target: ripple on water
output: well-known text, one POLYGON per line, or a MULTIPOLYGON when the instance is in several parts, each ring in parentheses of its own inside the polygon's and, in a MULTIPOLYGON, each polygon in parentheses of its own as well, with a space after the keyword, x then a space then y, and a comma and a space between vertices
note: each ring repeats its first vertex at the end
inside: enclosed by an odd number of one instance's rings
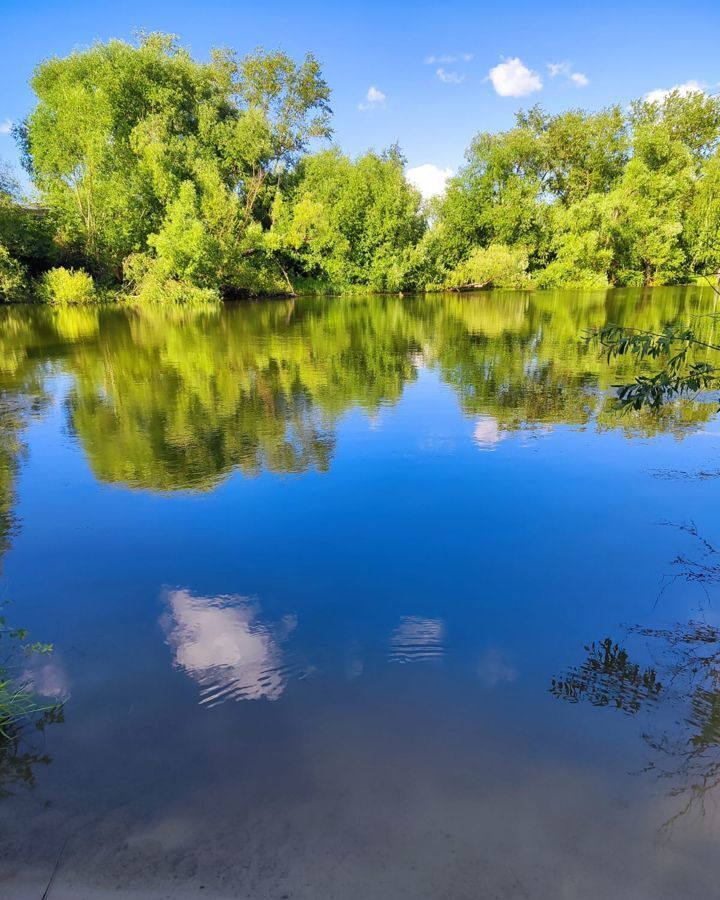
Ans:
POLYGON ((185 589, 167 591, 166 600, 168 609, 162 620, 167 641, 173 652, 175 664, 200 685, 200 704, 211 706, 230 700, 279 699, 291 679, 303 676, 302 669, 283 645, 297 624, 296 617, 289 615, 272 624, 260 619, 261 606, 254 599, 235 595, 208 597, 195 596, 185 589))
POLYGON ((388 656, 389 661, 402 664, 429 661, 440 659, 445 655, 445 625, 442 619, 413 616, 406 616, 401 618, 400 623, 395 629, 391 637, 388 656))

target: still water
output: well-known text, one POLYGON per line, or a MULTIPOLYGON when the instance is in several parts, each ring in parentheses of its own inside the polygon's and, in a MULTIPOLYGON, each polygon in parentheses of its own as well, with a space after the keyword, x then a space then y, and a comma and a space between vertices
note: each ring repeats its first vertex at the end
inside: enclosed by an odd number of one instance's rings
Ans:
POLYGON ((584 330, 610 322, 655 329, 670 321, 691 322, 716 342, 712 292, 687 288, 589 293, 489 294, 463 297, 314 299, 231 306, 215 311, 0 309, 0 548, 0 596, 12 600, 7 616, 56 648, 51 657, 28 662, 28 675, 41 693, 64 700, 64 721, 27 733, 0 775, 0 897, 40 898, 52 877, 50 900, 209 898, 353 900, 528 898, 705 898, 717 895, 720 878, 720 615, 718 611, 720 430, 716 402, 688 401, 657 416, 615 412, 611 387, 634 376, 630 362, 608 364, 582 340, 584 330))

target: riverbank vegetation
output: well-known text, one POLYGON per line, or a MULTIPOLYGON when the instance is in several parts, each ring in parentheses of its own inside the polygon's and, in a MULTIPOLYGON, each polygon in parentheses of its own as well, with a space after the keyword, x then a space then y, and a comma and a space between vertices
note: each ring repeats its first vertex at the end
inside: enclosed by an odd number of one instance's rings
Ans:
POLYGON ((352 159, 332 145, 330 90, 312 54, 298 64, 283 53, 257 51, 242 59, 228 51, 214 51, 209 61, 199 63, 171 35, 145 34, 134 45, 115 40, 40 63, 31 82, 38 102, 26 121, 14 128, 33 187, 31 203, 8 172, 0 175, 0 298, 7 301, 37 299, 61 305, 119 296, 145 302, 207 303, 223 298, 304 292, 396 292, 486 286, 522 288, 631 286, 690 282, 720 268, 720 98, 697 92, 593 112, 573 110, 551 116, 537 107, 517 114, 515 126, 504 133, 478 133, 444 195, 426 203, 404 176, 405 162, 398 146, 352 159))
POLYGON ((17 785, 34 783, 34 769, 39 764, 47 764, 50 760, 46 753, 37 750, 33 743, 25 740, 27 728, 41 731, 49 724, 62 721, 63 706, 57 699, 41 697, 23 667, 31 656, 48 654, 53 650, 50 645, 38 643, 28 643, 26 631, 9 626, 4 615, 0 615, 0 797, 7 795, 17 785))

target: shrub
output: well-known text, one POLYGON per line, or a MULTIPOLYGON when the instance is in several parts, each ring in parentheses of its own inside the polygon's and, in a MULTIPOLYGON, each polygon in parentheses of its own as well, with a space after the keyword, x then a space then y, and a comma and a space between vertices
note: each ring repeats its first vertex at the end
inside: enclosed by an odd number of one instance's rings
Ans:
POLYGON ((199 306, 219 303, 221 297, 216 289, 199 287, 191 283, 174 279, 158 279, 151 275, 140 283, 135 298, 145 304, 173 304, 191 306, 199 306))
POLYGON ((92 277, 83 270, 75 270, 58 267, 49 270, 40 279, 38 292, 42 300, 49 304, 58 306, 80 304, 97 303, 98 297, 92 277))
POLYGON ((496 287, 519 288, 528 286, 529 280, 527 273, 528 263, 528 253, 522 248, 512 248, 502 244, 491 244, 487 248, 477 247, 473 250, 468 259, 458 265, 447 277, 445 287, 455 288, 473 284, 488 284, 496 287))
POLYGON ((129 256, 125 262, 123 270, 126 290, 130 300, 149 305, 161 303, 194 306, 200 306, 219 302, 220 296, 216 289, 198 286, 184 279, 170 277, 161 272, 156 259, 147 254, 137 253, 129 256))

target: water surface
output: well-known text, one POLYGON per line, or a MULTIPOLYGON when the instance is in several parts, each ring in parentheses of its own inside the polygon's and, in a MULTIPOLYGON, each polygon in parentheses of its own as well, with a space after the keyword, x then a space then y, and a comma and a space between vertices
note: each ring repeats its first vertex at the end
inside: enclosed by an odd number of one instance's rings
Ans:
POLYGON ((684 288, 590 293, 498 293, 461 297, 313 299, 227 306, 215 311, 0 309, 0 509, 1 591, 15 622, 56 647, 53 657, 27 665, 39 691, 65 699, 64 720, 26 738, 27 765, 0 801, 0 895, 40 898, 57 863, 51 900, 112 897, 388 900, 399 898, 706 898, 717 893, 720 781, 720 619, 714 597, 720 457, 717 404, 698 398, 652 414, 619 415, 612 407, 613 386, 635 375, 629 361, 608 363, 582 340, 585 330, 611 322, 652 329, 689 320, 713 338, 713 292, 684 288))

